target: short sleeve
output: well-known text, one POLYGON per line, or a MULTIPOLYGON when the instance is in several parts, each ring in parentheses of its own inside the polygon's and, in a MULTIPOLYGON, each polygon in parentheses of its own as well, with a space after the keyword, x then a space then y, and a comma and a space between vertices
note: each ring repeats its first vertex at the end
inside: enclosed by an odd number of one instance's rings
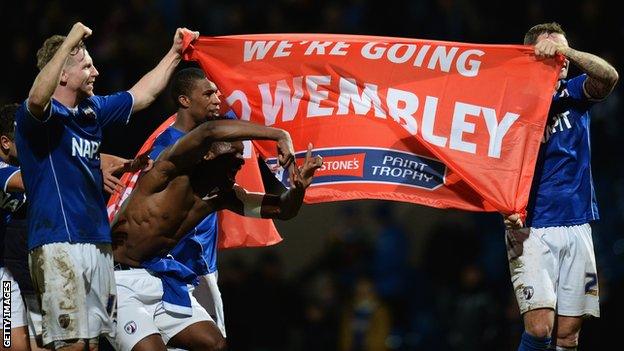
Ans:
POLYGON ((583 101, 587 101, 589 100, 584 91, 584 83, 587 78, 587 74, 583 74, 568 80, 567 85, 567 90, 570 97, 575 100, 583 101))
POLYGON ((238 117, 232 109, 230 109, 223 115, 226 119, 230 119, 234 120, 238 119, 238 117))
POLYGON ((106 127, 110 124, 120 125, 127 124, 131 114, 134 101, 132 96, 129 92, 125 91, 114 94, 105 96, 93 96, 91 99, 96 110, 98 122, 102 128, 106 127))
POLYGON ((155 160, 159 157, 159 155, 168 147, 164 145, 157 145, 155 144, 152 149, 152 150, 149 155, 150 159, 155 160))
POLYGON ((21 170, 17 167, 11 166, 4 163, 0 164, 0 186, 2 186, 2 190, 6 193, 7 193, 7 186, 9 181, 14 175, 20 171, 21 170))
POLYGON ((150 159, 155 160, 156 160, 163 151, 172 144, 172 139, 169 134, 169 133, 164 132, 155 140, 151 151, 149 155, 150 159))
POLYGON ((58 107, 54 101, 55 100, 50 100, 48 107, 44 112, 44 118, 40 119, 36 117, 32 114, 28 108, 28 100, 25 100, 16 111, 15 120, 16 126, 24 130, 28 130, 36 128, 40 128, 50 121, 53 116, 58 114, 58 107))

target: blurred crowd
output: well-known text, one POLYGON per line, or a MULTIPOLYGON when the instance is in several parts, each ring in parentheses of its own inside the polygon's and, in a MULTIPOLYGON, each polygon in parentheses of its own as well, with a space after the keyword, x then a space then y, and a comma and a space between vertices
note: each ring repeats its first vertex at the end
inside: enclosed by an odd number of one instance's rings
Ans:
MULTIPOLYGON (((263 251, 253 260, 244 260, 242 252, 227 252, 220 264, 219 280, 225 304, 229 346, 234 350, 338 350, 342 351, 403 350, 469 351, 492 350, 516 350, 522 329, 522 323, 509 280, 502 222, 498 214, 477 214, 454 211, 449 221, 437 221, 432 230, 423 233, 416 219, 398 218, 396 205, 390 202, 375 201, 367 208, 355 202, 343 206, 331 232, 316 234, 324 242, 322 251, 309 264, 286 276, 288 262, 280 257, 280 251, 288 249, 288 243, 269 249, 255 249, 263 251), (420 249, 414 250, 414 240, 421 240, 420 249), (416 261, 413 256, 415 251, 422 253, 416 261)), ((609 269, 600 264, 601 278, 602 318, 587 321, 581 339, 580 350, 602 350, 612 335, 617 333, 617 317, 624 309, 620 297, 624 291, 622 277, 613 279, 606 274, 609 269)), ((598 249, 599 260, 607 254, 598 249)))
MULTIPOLYGON (((378 202, 369 210, 356 203, 345 204, 332 232, 309 234, 324 242, 322 251, 304 267, 286 275, 284 267, 288 266, 288 242, 262 251, 253 262, 242 258, 246 252, 232 252, 220 264, 219 280, 224 300, 230 350, 260 351, 299 350, 515 350, 523 328, 509 282, 502 223, 498 214, 463 213, 438 223, 424 234, 414 218, 398 218, 390 203, 378 202), (426 237, 420 250, 414 250, 413 238, 426 237)), ((534 24, 553 20, 563 24, 572 47, 597 54, 609 60, 622 75, 624 24, 607 0, 538 1, 532 0, 517 2, 452 0, 374 1, 281 0, 267 1, 138 0, 94 2, 20 0, 0 2, 0 18, 9 43, 4 52, 3 82, 0 86, 0 104, 24 100, 36 73, 35 52, 50 34, 66 34, 74 21, 82 21, 95 31, 87 44, 101 75, 95 83, 97 94, 127 89, 158 60, 170 44, 176 27, 183 26, 201 31, 202 35, 289 32, 369 34, 480 43, 521 43, 525 31, 534 24)), ((624 201, 624 175, 622 139, 622 88, 621 83, 607 100, 593 108, 592 135, 593 172, 602 220, 593 226, 601 289, 602 318, 587 323, 581 335, 581 350, 600 350, 616 336, 617 316, 624 312, 620 297, 624 295, 624 201)), ((106 138, 103 151, 131 157, 152 130, 175 110, 165 95, 148 109, 138 114, 128 128, 106 138)), ((297 236, 315 230, 309 227, 297 236)))

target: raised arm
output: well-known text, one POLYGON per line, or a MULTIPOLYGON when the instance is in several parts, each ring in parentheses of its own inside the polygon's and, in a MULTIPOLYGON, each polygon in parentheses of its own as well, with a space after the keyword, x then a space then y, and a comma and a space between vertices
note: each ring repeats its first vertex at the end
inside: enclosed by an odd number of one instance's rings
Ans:
POLYGON ((576 50, 568 47, 563 54, 566 57, 588 75, 588 77, 584 84, 585 91, 588 97, 595 99, 602 99, 607 97, 613 90, 619 78, 618 73, 615 68, 603 59, 595 55, 589 53, 576 50))
POLYGON ((574 49, 561 43, 546 39, 537 43, 535 47, 535 53, 539 56, 552 56, 555 54, 562 54, 589 76, 584 83, 585 92, 589 98, 596 99, 604 99, 609 95, 615 86, 619 78, 618 73, 615 68, 606 61, 596 55, 574 49))
POLYGON ((174 165, 177 171, 183 171, 195 165, 202 157, 206 155, 213 141, 236 141, 253 139, 256 140, 272 140, 277 142, 278 150, 278 158, 281 164, 286 167, 294 161, 294 150, 289 133, 281 129, 269 127, 253 123, 236 120, 218 120, 205 122, 201 125, 190 132, 175 143, 172 147, 165 150, 158 160, 168 161, 174 165))
POLYGON ((134 99, 133 109, 132 112, 137 112, 149 106, 163 90, 166 86, 169 79, 181 59, 182 41, 184 33, 190 32, 195 39, 199 36, 199 32, 192 32, 185 28, 178 28, 174 36, 172 47, 154 69, 153 69, 145 75, 129 90, 134 99))
POLYGON ((313 158, 311 153, 312 145, 309 143, 305 161, 296 173, 291 170, 291 187, 280 195, 265 194, 250 192, 235 184, 234 191, 229 197, 225 197, 219 205, 241 215, 250 217, 271 218, 286 220, 293 218, 297 215, 303 202, 305 196, 305 192, 311 183, 316 170, 322 166, 322 159, 320 155, 313 158))
POLYGON ((39 119, 43 119, 45 110, 47 109, 53 94, 60 81, 62 70, 69 56, 82 40, 90 36, 93 31, 78 21, 72 28, 63 43, 48 63, 41 70, 37 76, 30 90, 28 98, 28 109, 33 116, 39 119))

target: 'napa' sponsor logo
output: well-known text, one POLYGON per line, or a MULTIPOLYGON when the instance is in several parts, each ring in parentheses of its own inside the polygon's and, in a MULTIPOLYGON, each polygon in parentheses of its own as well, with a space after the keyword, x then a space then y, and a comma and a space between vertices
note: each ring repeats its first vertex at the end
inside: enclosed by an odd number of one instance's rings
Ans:
POLYGON ((0 209, 7 210, 14 213, 17 209, 23 205, 25 199, 23 195, 18 193, 10 193, 0 192, 0 209))
POLYGON ((96 159, 99 158, 99 152, 100 142, 89 140, 74 136, 72 139, 72 156, 77 156, 84 157, 92 159, 96 159))

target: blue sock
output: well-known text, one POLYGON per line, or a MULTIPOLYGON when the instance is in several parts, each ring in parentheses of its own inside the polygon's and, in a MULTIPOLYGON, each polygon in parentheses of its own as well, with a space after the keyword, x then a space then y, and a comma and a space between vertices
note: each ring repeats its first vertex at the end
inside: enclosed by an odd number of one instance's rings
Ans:
POLYGON ((525 331, 522 335, 520 344, 517 351, 534 351, 547 350, 549 346, 551 341, 550 337, 543 338, 539 338, 532 336, 525 331))

